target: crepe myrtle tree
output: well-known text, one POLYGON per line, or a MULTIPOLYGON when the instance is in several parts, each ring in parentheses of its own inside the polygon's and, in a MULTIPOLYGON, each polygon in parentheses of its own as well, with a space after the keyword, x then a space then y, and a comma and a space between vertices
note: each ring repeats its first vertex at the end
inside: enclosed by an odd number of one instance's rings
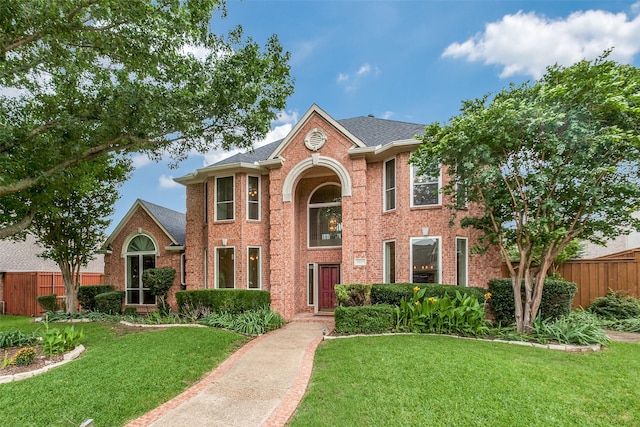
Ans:
POLYGON ((243 35, 239 26, 224 36, 211 31, 216 18, 225 18, 226 10, 224 0, 3 0, 0 12, 0 189, 0 239, 27 228, 37 211, 46 207, 47 199, 40 196, 59 181, 57 175, 67 168, 109 152, 125 156, 133 151, 156 157, 169 156, 174 164, 193 152, 205 152, 213 149, 248 148, 265 135, 293 89, 288 63, 289 55, 282 50, 276 36, 272 36, 263 47, 243 35))
POLYGON ((41 256, 57 263, 60 268, 65 290, 65 305, 67 314, 76 312, 78 289, 80 285, 80 269, 91 261, 106 239, 106 229, 111 222, 106 218, 113 214, 115 203, 119 197, 118 187, 126 180, 130 171, 129 162, 104 152, 100 157, 67 168, 56 175, 56 179, 51 181, 46 188, 48 196, 47 205, 35 212, 29 231, 34 234, 38 241, 45 249, 41 256))
POLYGON ((638 68, 608 60, 609 50, 593 61, 584 60, 568 67, 551 66, 541 79, 532 84, 513 85, 497 94, 463 102, 461 112, 446 124, 435 123, 428 125, 420 147, 410 161, 425 173, 434 173, 440 165, 447 165, 448 173, 455 176, 443 190, 461 205, 463 197, 468 208, 460 218, 461 225, 481 230, 480 251, 494 245, 498 247, 508 268, 513 286, 517 331, 527 331, 535 320, 539 309, 545 277, 554 260, 568 244, 576 238, 602 244, 604 240, 638 229, 640 222, 631 215, 640 205, 640 72, 638 68), (509 257, 509 247, 516 248, 516 257, 509 257), (520 294, 524 282, 524 299, 520 294))

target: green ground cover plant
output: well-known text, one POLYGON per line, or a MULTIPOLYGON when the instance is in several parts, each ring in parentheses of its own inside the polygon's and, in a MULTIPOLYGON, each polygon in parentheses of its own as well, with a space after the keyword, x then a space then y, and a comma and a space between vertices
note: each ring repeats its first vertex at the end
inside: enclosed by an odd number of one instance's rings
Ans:
MULTIPOLYGON (((119 427, 172 398, 194 383, 220 363, 241 345, 247 342, 247 338, 232 332, 213 329, 180 327, 157 330, 127 327, 117 323, 93 322, 83 324, 85 353, 77 360, 46 373, 26 380, 0 385, 0 408, 12 408, 0 411, 0 425, 23 426, 76 426, 90 418, 94 419, 96 425, 119 427)), ((44 326, 26 317, 0 316, 0 331, 14 328, 28 334, 44 326)), ((58 324, 63 329, 68 324, 58 324)))
POLYGON ((326 340, 319 346, 315 356, 314 369, 308 391, 290 423, 291 427, 364 425, 369 426, 518 426, 634 426, 640 419, 640 376, 628 374, 640 371, 640 360, 637 356, 640 344, 614 343, 601 352, 571 353, 492 342, 431 335, 391 335, 387 336, 326 340), (364 356, 355 362, 354 355, 364 356))

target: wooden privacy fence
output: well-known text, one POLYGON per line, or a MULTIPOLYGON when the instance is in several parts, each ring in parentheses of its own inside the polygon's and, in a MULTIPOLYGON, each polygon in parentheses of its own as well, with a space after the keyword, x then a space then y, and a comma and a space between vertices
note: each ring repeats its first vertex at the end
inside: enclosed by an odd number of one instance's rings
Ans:
MULTIPOLYGON (((578 290, 573 302, 574 308, 582 307, 586 309, 596 298, 604 296, 611 290, 618 291, 640 297, 640 247, 636 249, 620 252, 598 258, 570 260, 565 263, 558 268, 558 272, 563 279, 577 284, 578 290)), ((503 270, 505 277, 509 276, 508 269, 504 265, 503 270)))
MULTIPOLYGON (((37 302, 37 297, 45 295, 57 294, 59 303, 65 297, 64 286, 61 273, 57 272, 8 272, 4 274, 4 297, 6 314, 17 315, 38 316, 44 312, 44 311, 37 302)), ((92 273, 86 272, 81 274, 81 285, 103 284, 104 275, 101 273, 92 273)))

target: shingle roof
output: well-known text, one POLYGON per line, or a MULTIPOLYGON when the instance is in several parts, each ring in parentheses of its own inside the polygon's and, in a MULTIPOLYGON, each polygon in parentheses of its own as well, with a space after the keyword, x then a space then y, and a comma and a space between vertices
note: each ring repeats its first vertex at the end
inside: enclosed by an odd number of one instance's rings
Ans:
MULTIPOLYGON (((24 241, 0 240, 0 272, 60 272, 58 265, 54 261, 37 256, 44 251, 43 247, 39 245, 35 237, 29 234, 24 241)), ((88 263, 87 267, 82 267, 80 271, 104 273, 104 262, 102 254, 96 254, 96 258, 88 263)))
POLYGON ((184 213, 181 213, 150 202, 139 199, 138 200, 170 235, 176 241, 181 245, 185 245, 186 235, 186 217, 184 213))
MULTIPOLYGON (((420 124, 389 120, 376 118, 371 116, 362 116, 353 118, 340 120, 336 121, 369 147, 382 146, 396 141, 412 139, 417 135, 424 134, 425 128, 425 124, 420 124)), ((209 166, 219 166, 238 163, 252 163, 259 161, 266 160, 278 147, 282 141, 282 139, 260 147, 255 148, 253 152, 239 153, 219 161, 209 166)))

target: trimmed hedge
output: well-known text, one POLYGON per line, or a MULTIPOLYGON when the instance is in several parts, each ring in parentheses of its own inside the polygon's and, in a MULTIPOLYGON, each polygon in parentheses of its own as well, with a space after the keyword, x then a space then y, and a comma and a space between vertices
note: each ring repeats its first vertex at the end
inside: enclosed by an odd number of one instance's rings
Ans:
MULTIPOLYGON (((553 278, 547 278, 544 284, 540 308, 538 316, 542 319, 555 319, 568 314, 572 311, 572 302, 577 290, 577 286, 575 283, 553 278)), ((491 294, 491 298, 489 301, 490 306, 495 315, 495 321, 505 325, 515 323, 515 315, 514 298, 512 284, 510 278, 490 279, 488 289, 491 294)), ((524 294, 524 282, 522 285, 522 291, 524 294)))
POLYGON ((180 291, 176 292, 176 296, 179 312, 182 313, 185 306, 192 308, 201 307, 206 307, 210 308, 212 312, 220 313, 225 312, 235 314, 242 313, 249 310, 257 310, 270 307, 270 292, 263 290, 225 289, 206 289, 204 290, 196 290, 180 291))
POLYGON ((58 306, 57 297, 54 293, 50 295, 45 295, 37 297, 37 302, 45 311, 49 312, 53 312, 58 311, 59 307, 58 306))
POLYGON ((371 299, 370 299, 372 284, 337 284, 334 286, 337 302, 339 306, 345 306, 349 307, 354 306, 360 306, 371 305, 371 299))
POLYGON ((476 287, 466 287, 454 285, 436 284, 397 283, 399 284, 376 284, 372 285, 371 294, 371 303, 375 305, 378 304, 386 304, 399 306, 402 299, 409 300, 413 297, 413 288, 417 286, 422 289, 426 289, 425 296, 430 297, 442 298, 446 294, 453 298, 456 294, 456 291, 460 292, 462 296, 470 295, 477 298, 480 303, 484 303, 484 295, 488 290, 476 287))
POLYGON ((84 310, 91 311, 96 311, 96 303, 95 298, 97 295, 109 292, 114 292, 115 290, 114 285, 105 284, 100 285, 86 285, 78 287, 78 293, 77 298, 79 303, 84 310))
POLYGON ((95 296, 95 305, 96 311, 102 313, 115 315, 116 314, 121 314, 122 310, 122 304, 124 300, 125 295, 125 291, 114 291, 112 292, 107 292, 99 294, 95 296))
POLYGON ((376 305, 353 307, 336 307, 334 312, 335 328, 336 333, 343 334, 364 334, 387 333, 392 331, 396 324, 395 307, 391 305, 380 304, 376 305))

